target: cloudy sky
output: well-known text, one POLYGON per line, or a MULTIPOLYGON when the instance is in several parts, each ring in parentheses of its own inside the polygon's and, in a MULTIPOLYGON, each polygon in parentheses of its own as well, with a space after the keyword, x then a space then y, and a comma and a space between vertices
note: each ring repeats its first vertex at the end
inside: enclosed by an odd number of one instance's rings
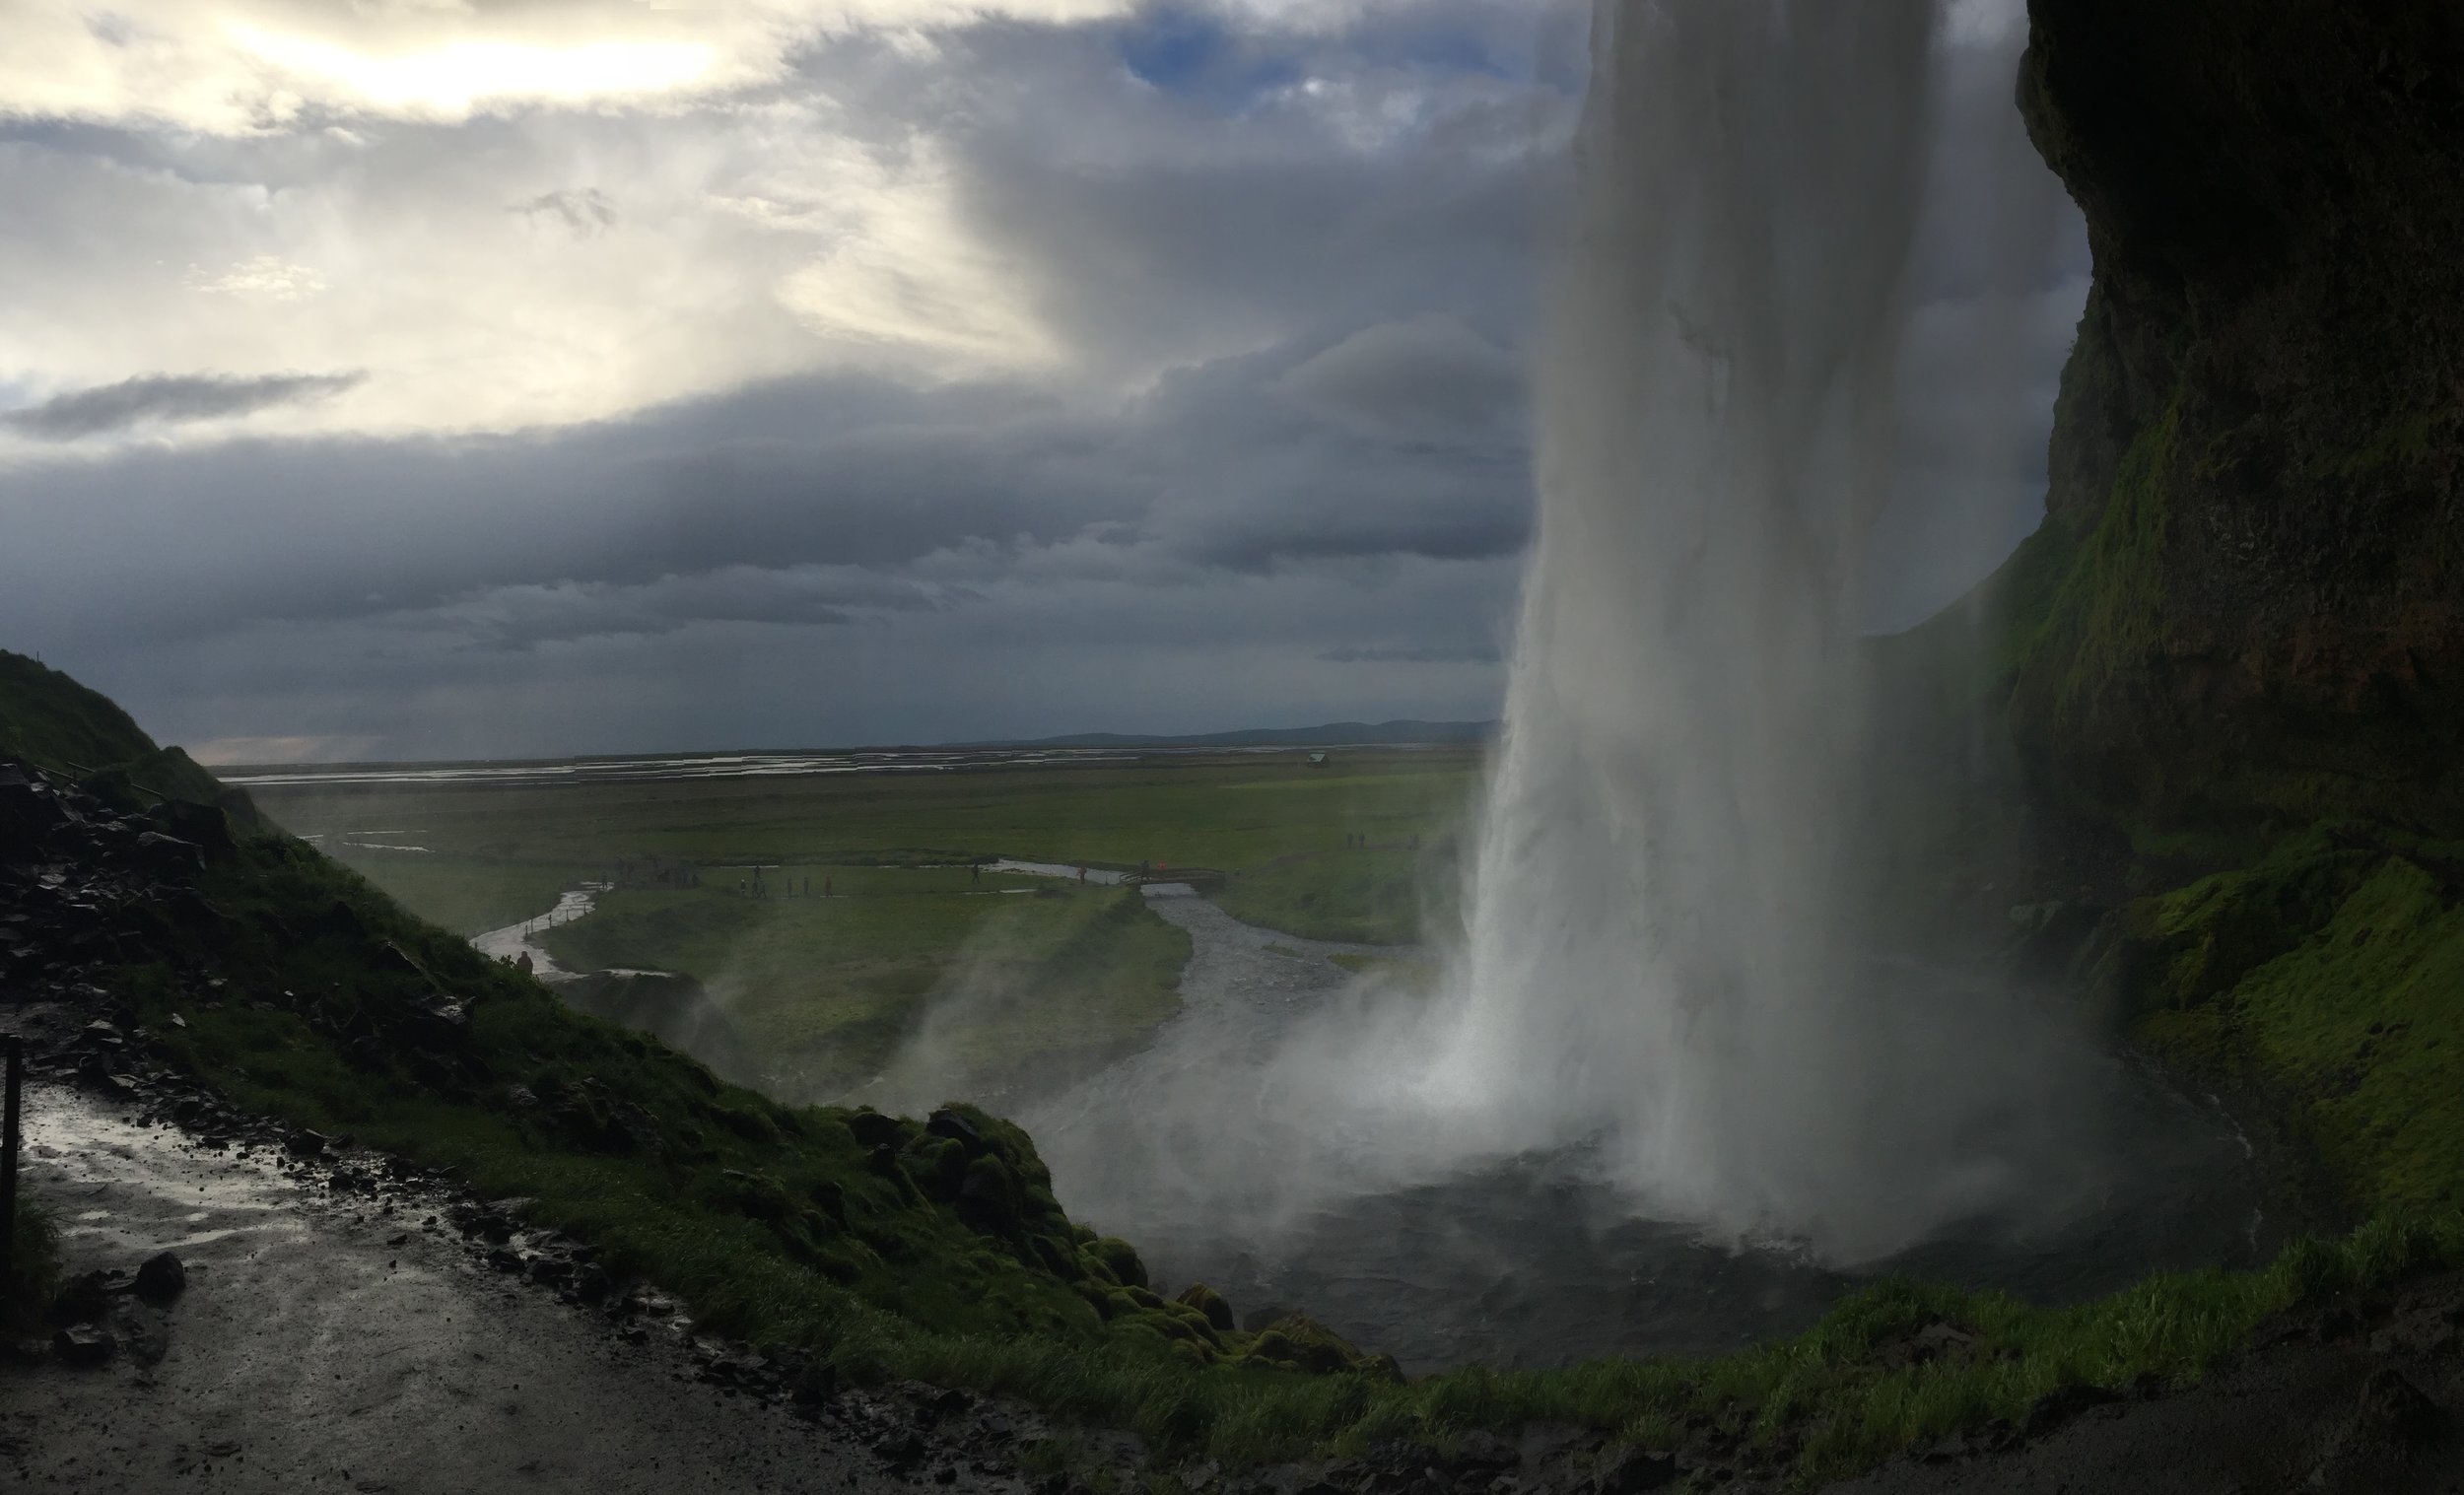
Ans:
MULTIPOLYGON (((497 755, 854 743, 1495 714, 1530 507, 1524 388, 1587 64, 1588 6, 1570 0, 0 0, 0 646, 37 653, 116 696, 159 735, 236 758, 497 755)), ((2077 227, 2009 117, 2014 3, 1957 0, 1946 29, 1935 192, 1913 286, 1901 504, 1882 521, 1870 617, 1898 627, 1959 592, 2034 522, 2051 387, 2085 283, 2077 227)))

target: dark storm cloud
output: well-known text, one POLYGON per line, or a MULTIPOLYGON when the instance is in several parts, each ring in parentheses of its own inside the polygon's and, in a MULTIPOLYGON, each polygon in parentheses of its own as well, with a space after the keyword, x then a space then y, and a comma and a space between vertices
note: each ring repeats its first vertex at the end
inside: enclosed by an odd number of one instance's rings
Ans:
POLYGON ((329 397, 364 383, 366 373, 244 377, 224 375, 145 375, 110 384, 63 393, 34 406, 0 413, 0 429, 42 441, 67 441, 121 431, 145 424, 191 422, 240 416, 270 408, 329 397))
POLYGON ((863 615, 931 609, 970 599, 969 592, 842 568, 804 567, 778 569, 735 565, 694 575, 670 575, 637 584, 600 581, 511 585, 445 599, 435 607, 377 619, 408 631, 445 633, 483 649, 523 650, 549 644, 657 637, 704 624, 752 624, 802 628, 847 625, 863 615))
POLYGON ((1500 661, 1500 651, 1495 646, 1458 647, 1428 646, 1387 647, 1379 646, 1343 647, 1322 651, 1317 657, 1323 661, 1340 663, 1495 663, 1500 661))
POLYGON ((1453 318, 1431 314, 1359 331, 1284 374, 1277 384, 1284 393, 1363 432, 1453 445, 1492 441, 1515 422, 1525 385, 1522 362, 1453 318))
POLYGON ((974 557, 953 582, 998 578, 1022 558, 1056 550, 1137 585, 1183 584, 1193 570, 1252 572, 1324 558, 1475 560, 1513 555, 1529 530, 1529 494, 1514 394, 1480 417, 1487 447, 1372 438, 1292 398, 1287 375, 1323 353, 1306 345, 1181 371, 1127 407, 1081 407, 992 384, 911 391, 853 376, 801 377, 595 427, 512 438, 230 443, 199 451, 127 450, 101 460, 0 473, 0 508, 15 511, 19 543, 0 558, 0 628, 138 643, 269 621, 432 616, 428 623, 487 647, 672 630, 697 619, 836 622, 853 612, 960 604, 964 594, 917 591, 908 574, 935 555, 974 557), (121 578, 107 593, 90 582, 104 573, 121 578), (733 577, 686 586, 675 578, 733 577))
MULTIPOLYGON (((1049 412, 1038 419, 982 420, 965 394, 900 396, 901 422, 833 419, 838 380, 800 379, 747 396, 657 411, 629 422, 513 438, 230 443, 206 450, 123 452, 102 460, 0 474, 0 506, 17 510, 21 544, 0 560, 17 597, 1 605, 14 629, 71 623, 131 640, 271 619, 349 618, 430 607, 499 586, 642 582, 734 566, 890 565, 977 536, 1042 542, 1140 510, 1128 472, 1104 469, 1105 433, 1049 412), (107 597, 83 580, 104 573, 124 579, 107 597)), ((880 390, 859 386, 847 402, 858 410, 881 403, 880 390)))

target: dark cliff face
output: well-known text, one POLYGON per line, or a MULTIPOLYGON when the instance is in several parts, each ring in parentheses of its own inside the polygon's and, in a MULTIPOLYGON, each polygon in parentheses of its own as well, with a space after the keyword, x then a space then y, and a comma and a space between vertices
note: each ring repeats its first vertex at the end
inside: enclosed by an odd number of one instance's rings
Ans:
POLYGON ((2086 212, 2094 258, 2094 283, 2057 407, 2047 523, 2005 573, 2006 665, 2018 741, 2061 797, 2147 831, 2286 824, 2350 812, 2443 828, 2464 828, 2464 8, 2434 0, 2030 0, 2031 34, 2018 91, 2033 139, 2086 212))

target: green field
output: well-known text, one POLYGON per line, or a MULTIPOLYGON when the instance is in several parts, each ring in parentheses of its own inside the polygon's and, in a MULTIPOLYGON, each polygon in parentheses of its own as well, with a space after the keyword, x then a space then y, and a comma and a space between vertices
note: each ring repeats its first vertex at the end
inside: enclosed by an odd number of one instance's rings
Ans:
POLYGON ((1191 951, 1187 934, 1152 915, 1134 889, 1049 887, 1038 897, 1023 878, 989 876, 973 885, 966 869, 837 868, 787 873, 833 881, 835 896, 754 900, 727 889, 617 890, 591 916, 552 931, 543 942, 560 963, 574 969, 646 967, 693 974, 730 1014, 766 1072, 765 1088, 791 1100, 852 1095, 889 1105, 930 1105, 948 1091, 975 1094, 1022 1074, 1090 1067, 1117 1053, 1175 1010, 1178 976, 1191 951), (912 1081, 891 1073, 878 1093, 863 1089, 912 1039, 928 1047, 912 1081))
POLYGON ((616 857, 658 854, 714 863, 910 864, 996 856, 1126 866, 1144 860, 1270 875, 1285 858, 1341 851, 1347 834, 1360 834, 1374 846, 1405 846, 1414 835, 1428 842, 1457 825, 1473 789, 1477 753, 1463 749, 1363 750, 1312 767, 1303 754, 1179 755, 931 774, 854 774, 523 786, 441 782, 365 785, 263 785, 251 790, 270 815, 295 834, 334 840, 382 828, 384 841, 493 861, 599 865, 616 857))
MULTIPOLYGON (((976 870, 991 859, 1212 869, 1209 891, 1236 918, 1308 937, 1402 945, 1423 937, 1425 913, 1451 917, 1456 834, 1475 783, 1477 756, 1468 750, 1358 751, 1313 766, 1304 754, 1181 755, 1011 769, 520 786, 457 783, 262 786, 257 797, 273 820, 317 844, 420 915, 466 936, 544 913, 562 891, 650 855, 694 862, 700 886, 627 884, 540 942, 572 969, 651 968, 694 976, 728 1012, 777 1093, 796 1098, 859 1094, 901 1054, 922 1055, 970 1090, 1025 1072, 1082 1066, 1132 1043, 1173 1010, 1189 940, 1130 893, 976 870), (750 897, 755 864, 768 897, 750 897), (369 849, 354 840, 424 850, 369 849)), ((889 1072, 877 1097, 890 1104, 903 1076, 889 1072)))

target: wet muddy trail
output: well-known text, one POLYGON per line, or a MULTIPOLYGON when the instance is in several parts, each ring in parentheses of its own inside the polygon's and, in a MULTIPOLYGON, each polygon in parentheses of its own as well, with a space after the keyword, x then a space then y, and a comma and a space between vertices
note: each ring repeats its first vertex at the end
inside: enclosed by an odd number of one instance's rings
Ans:
MULTIPOLYGON (((58 1086, 32 1091, 27 1121, 29 1187, 55 1216, 67 1271, 130 1267, 167 1249, 185 1264, 186 1289, 161 1307, 115 1293, 103 1325, 119 1347, 105 1364, 79 1367, 23 1345, 0 1359, 0 1477, 44 1489, 98 1491, 314 1489, 442 1494, 498 1489, 585 1492, 823 1491, 931 1487, 934 1460, 920 1446, 901 1448, 898 1470, 873 1450, 900 1415, 880 1399, 844 1393, 826 1416, 810 1419, 712 1379, 712 1351, 655 1313, 618 1324, 497 1268, 455 1229, 447 1200, 333 1187, 333 1168, 293 1158, 260 1140, 213 1148, 171 1126, 139 1125, 130 1109, 58 1086)), ((968 1471, 970 1489, 1015 1488, 1015 1482, 968 1471)), ((497 1254, 524 1255, 518 1232, 497 1254)))

